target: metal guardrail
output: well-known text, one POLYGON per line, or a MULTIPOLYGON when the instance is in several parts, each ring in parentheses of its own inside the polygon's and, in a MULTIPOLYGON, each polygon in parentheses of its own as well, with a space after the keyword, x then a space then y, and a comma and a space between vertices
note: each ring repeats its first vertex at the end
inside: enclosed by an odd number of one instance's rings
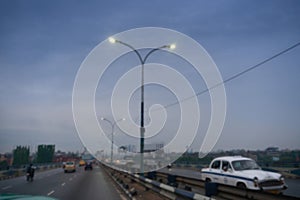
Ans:
POLYGON ((219 199, 238 199, 267 200, 295 200, 300 198, 280 194, 278 195, 260 191, 247 190, 229 186, 213 183, 205 183, 204 181, 194 178, 176 175, 160 172, 150 172, 145 174, 145 178, 140 176, 137 174, 133 174, 123 171, 118 171, 117 169, 113 169, 107 166, 105 167, 117 180, 123 184, 125 182, 124 179, 130 179, 142 185, 147 188, 152 190, 160 194, 160 195, 165 194, 164 196, 171 199, 208 199, 212 198, 219 199))
MULTIPOLYGON (((0 172, 0 180, 3 180, 17 177, 22 176, 24 176, 26 173, 26 167, 23 168, 15 169, 14 168, 12 169, 1 171, 0 172)), ((62 164, 60 163, 50 163, 52 164, 47 163, 47 164, 34 165, 36 172, 42 171, 50 169, 58 168, 62 166, 62 164)))
MULTIPOLYGON (((284 168, 284 167, 279 170, 278 167, 262 167, 263 170, 268 171, 275 172, 283 174, 287 178, 296 179, 300 179, 300 168, 284 168)), ((208 167, 209 164, 205 165, 199 164, 177 164, 179 163, 173 165, 175 166, 173 167, 185 169, 189 169, 194 170, 201 171, 202 168, 207 167, 208 167)), ((261 164, 260 166, 262 166, 261 164)))
MULTIPOLYGON (((213 194, 214 198, 235 199, 245 199, 264 200, 268 199, 275 200, 290 200, 299 199, 299 198, 286 195, 278 195, 260 191, 257 191, 241 189, 235 187, 218 184, 217 185, 217 190, 215 195, 214 196, 213 194)), ((189 188, 193 191, 205 191, 205 187, 207 186, 205 182, 196 178, 187 177, 183 176, 175 175, 170 174, 161 172, 156 172, 156 179, 160 180, 162 182, 169 182, 170 177, 173 177, 174 183, 178 184, 179 187, 189 188)))
POLYGON ((116 170, 105 165, 102 165, 113 178, 123 189, 130 199, 136 199, 135 196, 137 193, 136 189, 133 187, 129 187, 128 183, 137 183, 141 185, 143 187, 151 190, 155 192, 159 195, 169 199, 179 200, 182 199, 208 200, 213 200, 212 198, 190 191, 184 189, 178 188, 147 178, 141 176, 137 174, 133 174, 128 172, 116 170))

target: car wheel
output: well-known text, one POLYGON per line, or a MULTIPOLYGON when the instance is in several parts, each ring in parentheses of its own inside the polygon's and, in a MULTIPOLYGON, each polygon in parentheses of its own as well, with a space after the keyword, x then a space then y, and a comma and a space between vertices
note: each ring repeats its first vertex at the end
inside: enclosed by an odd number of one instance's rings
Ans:
POLYGON ((243 190, 247 189, 246 185, 243 183, 237 183, 237 188, 241 189, 245 189, 243 190))

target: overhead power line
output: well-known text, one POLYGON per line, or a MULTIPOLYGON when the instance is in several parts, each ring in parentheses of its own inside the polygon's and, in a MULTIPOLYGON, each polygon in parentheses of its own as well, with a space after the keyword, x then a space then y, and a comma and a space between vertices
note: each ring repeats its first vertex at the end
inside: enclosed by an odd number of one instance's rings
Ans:
POLYGON ((242 71, 228 78, 221 82, 216 84, 213 86, 195 94, 195 95, 182 99, 170 104, 163 106, 165 108, 171 107, 180 103, 201 95, 217 87, 233 80, 251 71, 276 58, 289 51, 290 51, 300 45, 300 42, 297 43, 287 48, 272 56, 242 71))

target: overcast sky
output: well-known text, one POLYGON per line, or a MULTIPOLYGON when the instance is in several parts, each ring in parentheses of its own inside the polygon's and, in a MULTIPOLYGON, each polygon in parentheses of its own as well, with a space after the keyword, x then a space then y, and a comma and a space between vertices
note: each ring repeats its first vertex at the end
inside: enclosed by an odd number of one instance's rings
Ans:
MULTIPOLYGON (((96 1, 82 2, 55 0, 51 1, 15 0, 1 0, 0 6, 0 152, 10 151, 17 145, 31 145, 34 149, 37 144, 56 144, 58 150, 74 151, 83 149, 75 128, 72 115, 72 90, 77 71, 84 59, 93 48, 111 35, 133 28, 144 27, 160 27, 169 28, 186 34, 201 44, 211 56, 217 65, 224 80, 225 79, 259 62, 300 41, 300 2, 296 0, 272 0, 261 1, 257 0, 179 1, 96 1)), ((224 129, 215 149, 264 149, 270 146, 293 149, 300 148, 300 95, 299 91, 300 83, 300 46, 291 51, 224 85, 227 95, 227 115, 224 129)), ((113 82, 108 74, 96 96, 97 114, 110 118, 110 112, 107 105, 110 93, 105 91, 112 88, 113 82)), ((208 94, 197 97, 205 113, 209 105, 208 94)), ((155 103, 151 91, 160 94, 161 88, 149 88, 145 101, 155 103)), ((191 77, 191 83, 196 91, 205 90, 203 83, 197 83, 197 77, 191 77)), ((192 146, 194 150, 199 149, 203 136, 199 135, 192 146)), ((164 103, 175 100, 170 97, 160 100, 164 103)), ((138 114, 133 114, 132 118, 138 118, 138 114)), ((186 70, 186 74, 193 73, 186 70)), ((169 129, 164 132, 173 132, 169 129)), ((135 105, 134 100, 131 106, 135 105)))

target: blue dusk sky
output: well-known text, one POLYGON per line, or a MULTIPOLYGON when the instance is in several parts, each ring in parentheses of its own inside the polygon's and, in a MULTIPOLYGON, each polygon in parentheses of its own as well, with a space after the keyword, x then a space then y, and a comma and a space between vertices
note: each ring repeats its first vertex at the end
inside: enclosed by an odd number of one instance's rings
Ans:
MULTIPOLYGON (((295 44, 300 42, 300 1, 296 0, 219 0, 161 1, 157 0, 147 1, 78 1, 54 0, 50 1, 28 0, 0 0, 0 152, 9 152, 17 145, 29 145, 34 149, 39 144, 56 144, 56 148, 65 151, 82 151, 83 147, 77 134, 73 120, 72 109, 72 91, 76 75, 82 62, 92 49, 110 36, 130 29, 142 27, 161 27, 175 30, 187 35, 202 45, 214 60, 223 78, 226 79, 295 44)), ((300 45, 292 50, 248 73, 225 84, 227 99, 227 114, 224 129, 214 149, 264 149, 270 146, 293 149, 300 149, 300 64, 300 45)), ((119 76, 115 68, 118 64, 117 60, 99 86, 96 96, 96 109, 99 116, 112 117, 108 102, 114 83, 119 76)), ((146 107, 156 103, 154 96, 165 92, 166 97, 157 100, 163 104, 174 103, 174 97, 160 87, 152 86, 146 90, 146 107)), ((206 89, 201 78, 192 76, 193 71, 188 69, 181 73, 186 74, 196 92, 206 89)), ((138 112, 139 90, 132 96, 132 119, 138 120, 138 112)), ((209 113, 209 94, 198 96, 199 103, 204 113, 209 113)), ((191 147, 195 152, 200 147, 203 137, 200 133, 191 147)), ((170 123, 164 131, 166 133, 174 131, 170 123)), ((127 65, 137 66, 138 62, 127 61, 127 65)), ((152 59, 161 60, 160 55, 156 54, 152 59)), ((208 121, 204 118, 204 125, 208 121)))

